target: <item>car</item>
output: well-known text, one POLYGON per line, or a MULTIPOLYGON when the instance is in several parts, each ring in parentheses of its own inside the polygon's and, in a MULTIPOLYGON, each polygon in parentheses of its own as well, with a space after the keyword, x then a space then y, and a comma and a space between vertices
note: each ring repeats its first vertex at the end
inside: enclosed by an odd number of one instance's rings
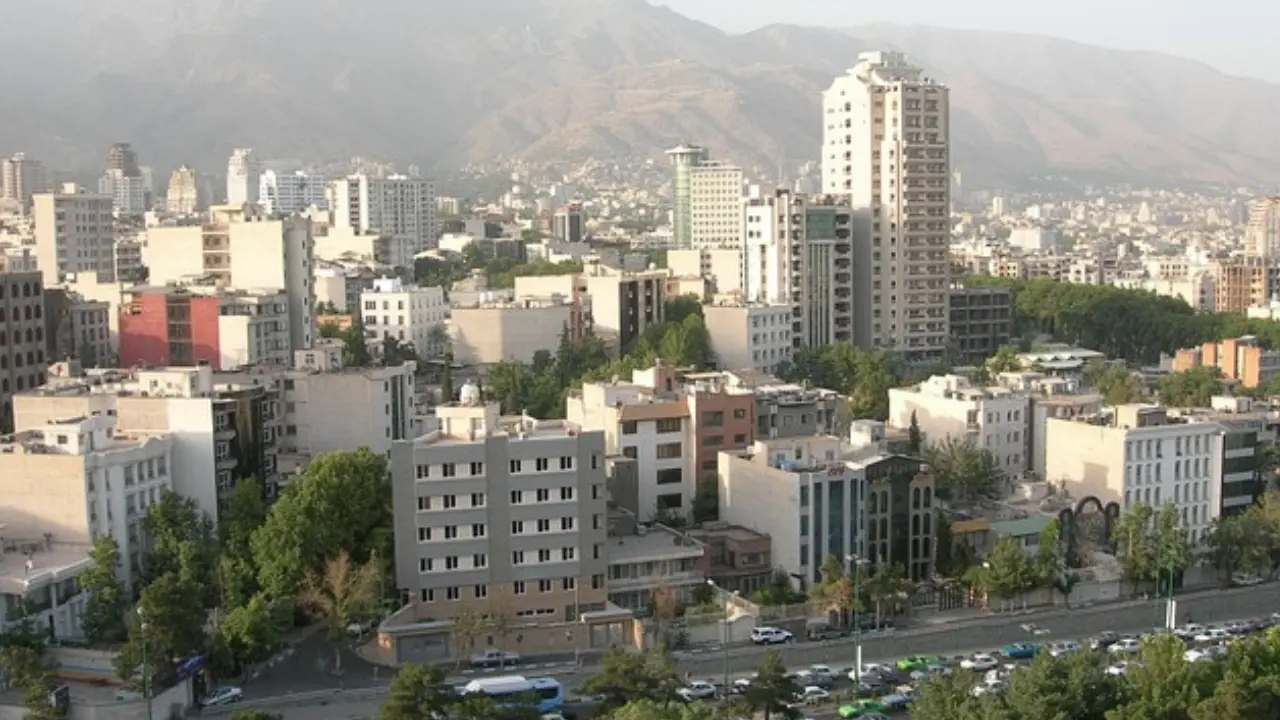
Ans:
POLYGON ((499 667, 517 665, 521 662, 520 654, 513 652, 508 652, 493 648, 489 648, 480 652, 471 655, 470 660, 471 667, 499 667))
POLYGON ((897 661, 896 666, 899 671, 913 671, 933 665, 939 664, 939 660, 937 657, 928 655, 912 655, 897 661))
POLYGON ((981 697, 985 695, 992 695, 1001 693, 1006 689, 1006 685, 1004 681, 995 682, 980 684, 973 686, 970 692, 973 697, 981 697))
POLYGON ((753 678, 747 677, 749 678, 738 678, 733 681, 730 691, 733 694, 744 694, 752 684, 753 678))
POLYGON ((976 672, 986 672, 990 670, 998 668, 1000 664, 996 658, 988 654, 982 653, 978 653, 962 661, 960 665, 962 669, 970 670, 976 672))
POLYGON ((1253 624, 1247 621, 1237 620, 1225 622, 1220 626, 1231 635, 1243 635, 1253 631, 1253 624))
POLYGON ((1206 630, 1205 626, 1194 623, 1188 623, 1174 630, 1174 634, 1183 639, 1192 639, 1206 630))
POLYGON ((693 681, 676 692, 684 700, 689 701, 714 698, 717 693, 717 689, 715 685, 709 682, 693 681))
POLYGON ((887 708, 882 704, 874 700, 869 700, 863 699, 841 706, 837 711, 840 718, 847 720, 855 718, 866 718, 870 716, 883 715, 887 713, 887 708))
POLYGON ((1208 651, 1214 647, 1211 648, 1187 650, 1184 654, 1184 660, 1189 663, 1205 663, 1212 662, 1216 657, 1208 651))
POLYGON ((1091 650, 1098 651, 1107 649, 1116 643, 1121 638, 1116 633, 1108 631, 1104 631, 1090 640, 1089 645, 1091 650))
POLYGON ((807 686, 802 689, 797 698, 798 702, 804 705, 816 705, 830 700, 832 696, 827 690, 816 686, 807 686))
POLYGON ((932 664, 920 669, 915 670, 910 673, 910 678, 917 683, 936 675, 951 675, 951 669, 940 664, 932 664))
POLYGON ((913 701, 913 695, 910 691, 890 694, 880 697, 879 702, 890 712, 903 711, 909 708, 913 701))
POLYGON ((1049 651, 1051 656, 1056 658, 1071 655, 1079 651, 1080 647, 1079 644, 1073 641, 1059 641, 1052 643, 1049 647, 1049 651))
POLYGON ((828 666, 824 665, 814 665, 809 668, 800 671, 795 674, 795 681, 802 686, 810 686, 810 685, 828 688, 834 685, 837 675, 835 671, 828 666))
POLYGON ((208 695, 202 702, 202 707, 213 707, 240 702, 243 698, 243 694, 240 688, 232 686, 226 686, 217 688, 208 695))
POLYGON ((1035 657, 1041 650, 1039 646, 1027 643, 1015 643, 1001 647, 999 653, 1006 658, 1015 660, 1022 659, 1030 659, 1035 657))
POLYGON ((1141 649, 1141 644, 1136 638, 1121 638, 1108 648, 1109 652, 1116 654, 1137 654, 1141 649))
POLYGON ((1253 573, 1246 573, 1238 572, 1231 575, 1231 584, 1236 586, 1247 587, 1255 586, 1265 582, 1263 578, 1253 573))
POLYGON ((374 619, 368 619, 361 621, 352 621, 347 627, 347 634, 354 637, 360 637, 371 631, 374 627, 375 623, 374 619))
POLYGON ((1233 635, 1224 628, 1208 628, 1203 632, 1195 635, 1194 640, 1198 643, 1214 643, 1223 642, 1230 639, 1233 635))
POLYGON ((751 636, 751 641, 758 645, 779 644, 789 643, 794 640, 794 636, 791 632, 777 628, 769 627, 757 627, 752 629, 751 636))
POLYGON ((1127 675, 1129 668, 1135 666, 1135 663, 1121 662, 1108 667, 1106 671, 1108 675, 1120 677, 1127 675))

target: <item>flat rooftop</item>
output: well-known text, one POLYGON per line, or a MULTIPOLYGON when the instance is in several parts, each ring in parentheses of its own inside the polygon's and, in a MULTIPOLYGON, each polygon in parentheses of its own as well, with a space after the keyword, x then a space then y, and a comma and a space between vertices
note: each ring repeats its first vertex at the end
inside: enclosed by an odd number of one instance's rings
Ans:
POLYGON ((617 564, 699 557, 705 553, 705 547, 697 543, 693 543, 682 537, 660 529, 651 529, 644 535, 634 535, 612 536, 608 538, 610 564, 617 564))
POLYGON ((40 587, 73 577, 92 566, 89 554, 91 549, 89 545, 54 544, 47 549, 43 542, 30 544, 39 548, 29 555, 19 550, 3 552, 0 556, 0 593, 22 596, 28 587, 40 587))

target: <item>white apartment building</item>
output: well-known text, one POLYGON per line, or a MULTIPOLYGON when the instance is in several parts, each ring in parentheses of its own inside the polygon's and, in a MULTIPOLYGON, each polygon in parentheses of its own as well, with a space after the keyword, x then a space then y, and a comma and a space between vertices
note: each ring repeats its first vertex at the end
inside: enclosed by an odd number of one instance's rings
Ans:
POLYGON ((790 361, 793 356, 792 328, 793 324, 792 309, 789 304, 769 305, 745 304, 704 304, 703 313, 712 349, 720 367, 728 369, 752 369, 771 374, 775 372, 779 364, 790 361))
MULTIPOLYGON (((520 625, 523 647, 564 646, 565 629, 586 633, 582 615, 606 608, 607 543, 605 444, 601 432, 584 429, 566 421, 500 416, 496 404, 481 404, 478 387, 468 384, 462 390, 463 402, 437 408, 441 429, 395 445, 391 461, 396 548, 396 577, 414 607, 414 618, 448 619, 465 608, 482 609, 504 599, 520 625), (545 637, 547 624, 557 624, 554 638, 545 637)), ((514 637, 496 640, 515 647, 514 637)))
POLYGON ((194 214, 200 206, 199 199, 198 186, 195 172, 185 165, 182 165, 171 174, 166 195, 166 210, 170 213, 182 215, 194 214))
POLYGON ((234 150, 228 161, 227 180, 226 204, 239 207, 247 203, 253 204, 258 202, 259 180, 259 172, 254 150, 249 148, 239 148, 234 150))
MULTIPOLYGON (((361 294, 363 325, 367 336, 379 342, 386 337, 394 338, 405 344, 411 344, 420 356, 433 357, 443 350, 431 341, 433 329, 444 329, 449 312, 449 306, 442 287, 422 287, 406 285, 401 279, 384 277, 374 281, 372 288, 361 294)), ((375 345, 372 349, 377 353, 381 348, 375 345)))
POLYGON ((571 337, 577 337, 575 326, 577 313, 573 305, 561 296, 541 300, 529 298, 513 301, 480 302, 467 305, 456 305, 451 308, 448 328, 455 362, 465 366, 487 365, 505 361, 530 363, 539 351, 554 352, 563 334, 568 331, 571 337))
POLYGON ((617 492, 636 498, 637 517, 644 523, 662 511, 685 516, 689 515, 696 492, 697 474, 693 465, 695 453, 693 426, 686 398, 675 392, 673 371, 670 367, 661 366, 633 373, 632 382, 585 383, 580 390, 572 391, 567 399, 567 418, 585 430, 603 432, 606 452, 611 456, 621 456, 634 461, 636 487, 617 492))
POLYGON ((94 271, 101 282, 114 282, 116 278, 114 255, 115 234, 112 197, 108 195, 84 193, 71 184, 54 193, 39 193, 33 196, 33 221, 38 267, 47 286, 58 285, 68 274, 94 271))
POLYGON ((304 211, 313 206, 326 210, 328 206, 327 194, 328 184, 327 178, 302 171, 290 173, 268 170, 261 174, 259 185, 259 201, 267 215, 287 215, 304 211))
POLYGON ((98 181, 98 193, 112 198, 114 212, 121 217, 140 217, 148 211, 148 198, 149 192, 146 179, 140 175, 127 175, 121 170, 111 169, 98 181))
POLYGON ((220 357, 220 368, 233 368, 251 365, 289 366, 291 358, 291 334, 288 295, 282 291, 263 290, 254 292, 242 291, 221 294, 218 321, 218 349, 220 357))
POLYGON ((1280 197, 1256 197, 1250 204, 1245 246, 1247 252, 1251 255, 1273 259, 1280 258, 1280 197))
POLYGON ((240 207, 221 206, 212 208, 208 224, 149 229, 143 256, 152 284, 181 284, 195 277, 209 277, 226 288, 281 288, 288 297, 291 350, 310 348, 314 337, 314 242, 309 219, 296 216, 275 220, 267 219, 256 209, 245 210, 240 207))
POLYGON ((0 161, 0 188, 3 192, 4 199, 18 203, 25 213, 34 194, 44 192, 46 180, 43 166, 40 161, 28 158, 21 152, 0 161))
POLYGON ((690 176, 690 223, 691 247, 695 249, 721 249, 742 247, 743 227, 742 201, 743 197, 744 174, 741 168, 715 161, 704 161, 692 169, 690 176))
POLYGON ((117 282, 125 283, 130 282, 142 282, 147 276, 146 269, 142 261, 142 243, 136 235, 127 235, 117 238, 114 247, 115 276, 117 282))
POLYGON ((1014 227, 1008 239, 1008 244, 1012 247, 1029 252, 1050 252, 1059 248, 1059 237, 1057 231, 1041 227, 1014 227))
POLYGON ((143 544, 141 523, 149 506, 158 502, 164 492, 171 489, 171 471, 175 470, 172 454, 173 438, 166 434, 137 434, 118 431, 115 418, 99 415, 52 422, 5 437, 0 444, 0 483, 4 488, 5 503, 0 508, 0 522, 14 537, 39 537, 48 532, 54 541, 66 543, 90 543, 106 533, 117 540, 122 560, 121 579, 130 586, 140 578, 143 544))
POLYGON ((381 234, 391 239, 391 263, 401 267, 411 267, 416 254, 436 248, 436 211, 434 182, 425 179, 398 175, 382 178, 359 174, 333 182, 330 188, 331 225, 335 228, 347 228, 358 234, 381 234))
POLYGON ((793 348, 798 349, 852 341, 854 312, 851 225, 851 215, 848 205, 831 197, 810 197, 779 189, 773 196, 749 199, 745 206, 745 299, 749 302, 770 305, 786 304, 791 307, 793 348))
POLYGON ((1161 406, 1135 405, 1115 406, 1108 415, 1068 419, 1049 419, 1046 424, 1046 480, 1065 483, 1073 498, 1096 497, 1102 504, 1117 502, 1123 511, 1139 503, 1155 508, 1172 503, 1192 543, 1202 542, 1213 520, 1221 514, 1223 473, 1223 428, 1214 422, 1189 423, 1169 417, 1161 406))
POLYGON ((744 250, 740 247, 730 249, 714 249, 670 250, 667 255, 667 266, 676 277, 688 276, 707 278, 713 282, 715 294, 744 294, 744 250))
POLYGON ((854 216, 854 289, 855 343, 864 348, 894 349, 912 364, 941 361, 949 341, 948 288, 950 276, 950 194, 949 89, 928 78, 901 53, 882 51, 861 53, 858 63, 845 75, 836 79, 823 97, 822 185, 824 192, 849 196, 854 216))
POLYGON ((1026 394, 998 386, 975 387, 964 377, 953 375, 932 376, 916 387, 890 389, 889 425, 899 428, 909 428, 913 413, 927 443, 942 443, 949 438, 959 441, 972 440, 976 447, 989 451, 1000 468, 1010 477, 1016 477, 1028 469, 1030 461, 1028 454, 1030 415, 1030 400, 1026 394))

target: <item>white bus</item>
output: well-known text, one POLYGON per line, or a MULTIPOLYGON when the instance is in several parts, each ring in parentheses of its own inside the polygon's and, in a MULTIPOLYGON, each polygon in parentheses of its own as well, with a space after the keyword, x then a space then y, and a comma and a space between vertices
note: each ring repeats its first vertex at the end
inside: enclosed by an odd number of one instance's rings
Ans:
POLYGON ((563 688, 559 682, 551 678, 529 678, 513 675, 472 680, 460 689, 462 695, 482 695, 490 698, 497 705, 515 705, 524 701, 535 702, 540 713, 551 713, 560 709, 564 703, 563 688))

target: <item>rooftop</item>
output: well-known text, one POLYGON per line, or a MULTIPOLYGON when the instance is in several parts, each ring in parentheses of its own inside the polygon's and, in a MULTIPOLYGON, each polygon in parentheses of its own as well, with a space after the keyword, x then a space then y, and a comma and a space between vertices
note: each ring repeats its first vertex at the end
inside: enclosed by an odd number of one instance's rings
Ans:
POLYGON ((701 557, 705 552, 705 545, 693 539, 658 525, 646 530, 641 530, 639 525, 637 534, 631 535, 608 537, 610 565, 693 557, 701 557))
POLYGON ((70 578, 89 568, 92 564, 88 554, 91 548, 87 545, 71 544, 61 544, 53 542, 52 535, 38 541, 3 540, 3 551, 0 555, 0 593, 16 595, 22 595, 32 587, 39 587, 70 578))

